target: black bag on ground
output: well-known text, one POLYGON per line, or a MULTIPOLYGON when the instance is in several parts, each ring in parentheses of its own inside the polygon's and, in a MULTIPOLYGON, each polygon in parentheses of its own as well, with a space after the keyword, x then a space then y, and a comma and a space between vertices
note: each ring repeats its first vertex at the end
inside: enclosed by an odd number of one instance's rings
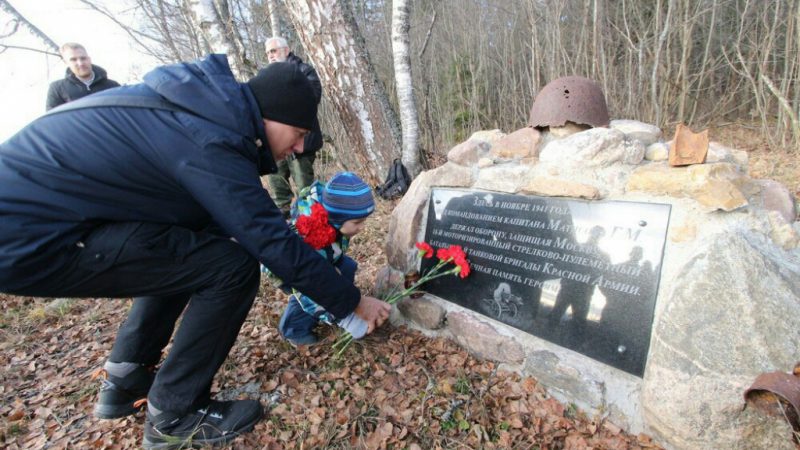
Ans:
POLYGON ((407 169, 404 166, 399 158, 394 160, 390 168, 385 181, 382 185, 376 187, 377 194, 382 198, 388 200, 402 196, 407 192, 412 180, 407 169))

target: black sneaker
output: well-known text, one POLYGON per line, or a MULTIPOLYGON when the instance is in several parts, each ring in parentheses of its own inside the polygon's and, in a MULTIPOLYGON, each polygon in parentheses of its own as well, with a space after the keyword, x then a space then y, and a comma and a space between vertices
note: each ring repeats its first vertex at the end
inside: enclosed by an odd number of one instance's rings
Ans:
POLYGON ((136 413, 145 405, 148 392, 153 382, 156 370, 154 366, 139 366, 126 376, 121 378, 110 375, 103 368, 94 373, 93 378, 104 376, 97 401, 93 412, 94 416, 101 419, 114 419, 124 417, 136 413))
POLYGON ((148 410, 146 417, 143 444, 144 449, 178 449, 209 445, 213 446, 226 444, 241 434, 250 431, 263 415, 263 407, 257 400, 218 401, 212 400, 207 407, 182 416, 178 416, 168 412, 163 412, 154 417, 148 410))

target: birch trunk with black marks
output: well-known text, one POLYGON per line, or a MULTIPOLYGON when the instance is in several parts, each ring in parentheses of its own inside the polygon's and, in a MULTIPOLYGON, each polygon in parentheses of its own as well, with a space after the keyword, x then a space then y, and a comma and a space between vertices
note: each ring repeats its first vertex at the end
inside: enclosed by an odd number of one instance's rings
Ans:
POLYGON ((266 0, 266 4, 268 12, 271 29, 271 36, 282 36, 281 32, 280 21, 277 9, 277 2, 274 0, 266 0))
POLYGON ((255 73, 255 65, 249 62, 244 53, 244 47, 235 29, 228 5, 226 0, 198 0, 190 3, 201 32, 208 45, 209 50, 214 53, 223 53, 227 55, 232 71, 237 78, 242 80, 251 76, 255 73))
POLYGON ((368 179, 374 184, 380 182, 387 172, 393 159, 400 156, 400 132, 397 118, 390 104, 384 87, 378 79, 359 29, 353 15, 349 2, 337 0, 285 0, 285 6, 310 63, 314 66, 320 78, 326 97, 332 104, 343 124, 350 148, 345 145, 336 144, 341 150, 337 155, 345 167, 357 168, 359 175, 368 179))
POLYGON ((395 80, 402 130, 402 161, 413 177, 420 172, 419 149, 419 129, 416 102, 412 81, 409 35, 410 21, 409 17, 413 0, 393 0, 392 35, 392 44, 395 80))

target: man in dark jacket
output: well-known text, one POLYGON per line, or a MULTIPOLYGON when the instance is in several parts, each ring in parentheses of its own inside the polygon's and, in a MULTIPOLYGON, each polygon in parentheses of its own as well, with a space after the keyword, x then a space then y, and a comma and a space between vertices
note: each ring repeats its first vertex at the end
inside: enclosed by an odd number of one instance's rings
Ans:
POLYGON ((107 375, 94 413, 101 418, 119 417, 136 412, 141 397, 147 396, 144 448, 178 448, 187 440, 201 444, 221 444, 252 428, 262 415, 262 405, 252 400, 222 402, 209 399, 212 379, 229 352, 255 298, 259 285, 260 261, 288 285, 310 295, 337 318, 354 312, 368 323, 370 331, 385 322, 391 307, 375 298, 365 296, 286 226, 281 214, 260 183, 260 175, 276 171, 275 161, 303 151, 303 141, 316 116, 316 100, 311 85, 295 64, 272 64, 244 85, 235 81, 224 55, 212 55, 202 60, 157 68, 144 76, 144 83, 93 95, 42 116, 0 146, 0 292, 42 297, 136 297, 104 368, 107 375), (157 364, 183 309, 182 324, 175 334, 172 349, 155 375, 148 368, 157 364), (103 101, 117 106, 96 106, 103 101))
MULTIPOLYGON (((318 122, 315 117, 314 126, 304 140, 304 152, 279 162, 277 173, 267 176, 271 194, 275 202, 287 218, 294 195, 289 182, 290 176, 294 182, 297 192, 311 185, 315 178, 313 165, 316 157, 316 152, 323 146, 322 133, 318 122)), ((317 104, 321 101, 322 91, 320 80, 314 68, 292 53, 289 48, 286 40, 281 37, 270 37, 265 44, 267 56, 270 64, 278 62, 287 62, 297 65, 310 82, 315 92, 317 104)))
POLYGON ((66 43, 60 47, 60 54, 67 67, 64 79, 55 81, 50 84, 47 96, 46 109, 49 110, 60 105, 83 97, 93 93, 120 86, 116 81, 107 78, 107 74, 104 69, 91 63, 91 59, 82 45, 75 43, 66 43))

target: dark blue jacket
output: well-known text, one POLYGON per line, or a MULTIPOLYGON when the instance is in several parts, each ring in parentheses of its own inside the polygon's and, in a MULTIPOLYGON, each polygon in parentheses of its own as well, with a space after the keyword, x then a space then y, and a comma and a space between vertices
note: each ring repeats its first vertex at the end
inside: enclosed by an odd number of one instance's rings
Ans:
POLYGON ((290 230, 262 185, 259 174, 276 171, 258 108, 249 86, 235 82, 224 55, 212 55, 200 61, 157 68, 145 76, 143 84, 122 87, 74 102, 85 102, 99 96, 120 95, 161 96, 187 112, 127 107, 93 107, 43 115, 0 146, 0 291, 13 292, 29 286, 59 270, 66 263, 63 249, 73 246, 95 226, 109 222, 146 222, 171 224, 198 231, 214 222, 286 283, 311 296, 339 319, 353 311, 361 296, 357 288, 336 273, 335 269, 290 230))

